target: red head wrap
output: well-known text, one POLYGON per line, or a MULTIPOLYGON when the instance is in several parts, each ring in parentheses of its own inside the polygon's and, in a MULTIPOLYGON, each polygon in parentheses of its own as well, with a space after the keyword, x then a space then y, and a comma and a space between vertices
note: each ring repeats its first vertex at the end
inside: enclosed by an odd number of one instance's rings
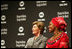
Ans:
POLYGON ((51 20, 51 21, 57 28, 61 30, 65 30, 65 28, 67 25, 63 17, 56 17, 51 20))

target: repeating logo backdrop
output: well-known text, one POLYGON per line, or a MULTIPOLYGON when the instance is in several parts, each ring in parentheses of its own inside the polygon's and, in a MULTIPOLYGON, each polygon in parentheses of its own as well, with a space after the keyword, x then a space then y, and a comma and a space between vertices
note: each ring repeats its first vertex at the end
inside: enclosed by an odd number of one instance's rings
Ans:
POLYGON ((45 24, 45 29, 43 35, 49 38, 54 34, 48 32, 47 26, 49 25, 50 20, 54 17, 64 17, 65 21, 67 22, 67 26, 65 34, 66 33, 67 33, 69 37, 69 45, 71 48, 71 3, 68 1, 2 1, 1 4, 1 48, 24 48, 26 44, 26 43, 29 38, 34 36, 32 33, 32 22, 37 21, 43 21, 45 24))

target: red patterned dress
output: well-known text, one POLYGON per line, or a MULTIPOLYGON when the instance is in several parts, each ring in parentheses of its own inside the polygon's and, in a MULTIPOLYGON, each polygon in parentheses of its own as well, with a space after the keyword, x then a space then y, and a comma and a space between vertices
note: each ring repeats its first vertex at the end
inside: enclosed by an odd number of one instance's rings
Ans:
POLYGON ((64 33, 64 32, 60 34, 59 37, 52 41, 49 39, 48 39, 46 44, 46 48, 68 48, 69 46, 69 39, 66 33, 64 33))

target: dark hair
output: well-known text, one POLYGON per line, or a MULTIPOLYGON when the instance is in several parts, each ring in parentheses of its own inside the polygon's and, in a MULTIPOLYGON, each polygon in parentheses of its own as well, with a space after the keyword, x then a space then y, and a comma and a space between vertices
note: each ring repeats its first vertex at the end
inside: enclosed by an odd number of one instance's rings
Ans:
POLYGON ((31 24, 35 25, 36 24, 41 31, 40 34, 43 34, 44 28, 44 22, 39 21, 35 21, 31 24))

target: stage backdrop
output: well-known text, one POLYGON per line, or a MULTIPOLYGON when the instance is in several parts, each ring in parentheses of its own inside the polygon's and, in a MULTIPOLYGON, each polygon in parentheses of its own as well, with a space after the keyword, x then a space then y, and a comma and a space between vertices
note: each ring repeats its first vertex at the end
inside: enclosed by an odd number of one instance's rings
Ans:
POLYGON ((69 37, 69 45, 71 48, 71 3, 68 1, 1 1, 1 48, 24 48, 28 39, 34 36, 32 33, 32 22, 37 21, 43 21, 45 24, 45 29, 43 35, 47 37, 48 38, 50 38, 53 34, 48 32, 47 26, 49 25, 50 20, 54 17, 64 17, 64 18, 67 23, 67 25, 66 32, 69 37))

